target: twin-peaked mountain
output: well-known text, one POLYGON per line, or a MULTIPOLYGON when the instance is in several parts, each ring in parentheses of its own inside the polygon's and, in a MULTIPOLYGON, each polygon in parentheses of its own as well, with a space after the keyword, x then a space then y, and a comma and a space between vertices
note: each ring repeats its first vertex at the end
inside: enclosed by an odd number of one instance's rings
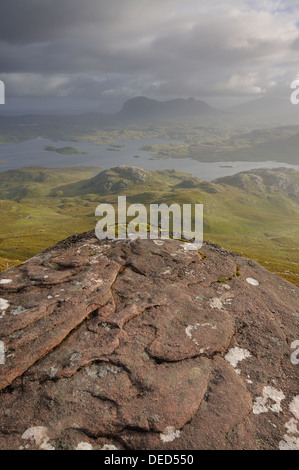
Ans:
POLYGON ((125 102, 121 110, 118 114, 117 117, 121 119, 134 120, 137 122, 141 119, 146 121, 165 120, 178 120, 182 118, 193 117, 197 117, 210 115, 215 116, 222 113, 221 112, 210 106, 204 101, 200 100, 195 100, 194 98, 184 99, 178 99, 166 101, 159 101, 143 97, 136 97, 125 102))

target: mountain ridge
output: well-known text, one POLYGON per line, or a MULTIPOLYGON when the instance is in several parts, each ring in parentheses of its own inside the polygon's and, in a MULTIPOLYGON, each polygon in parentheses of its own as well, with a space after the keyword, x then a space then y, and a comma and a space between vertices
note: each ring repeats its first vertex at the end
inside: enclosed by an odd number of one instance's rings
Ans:
POLYGON ((117 115, 117 117, 131 120, 162 120, 166 119, 170 120, 174 120, 186 117, 221 114, 221 111, 212 107, 202 100, 195 100, 194 98, 184 99, 177 99, 162 101, 152 99, 142 96, 133 98, 125 102, 121 110, 117 115))

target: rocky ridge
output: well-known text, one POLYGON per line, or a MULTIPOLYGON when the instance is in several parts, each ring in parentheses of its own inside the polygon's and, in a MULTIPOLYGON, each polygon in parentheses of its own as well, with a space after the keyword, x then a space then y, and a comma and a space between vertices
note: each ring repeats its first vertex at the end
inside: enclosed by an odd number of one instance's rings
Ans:
POLYGON ((183 242, 171 240, 100 241, 91 232, 65 240, 20 266, 2 273, 0 279, 0 339, 5 349, 5 359, 0 366, 0 449, 291 449, 299 449, 299 411, 298 366, 294 346, 299 338, 299 289, 270 273, 256 263, 211 244, 205 244, 201 252, 185 252, 183 242))
POLYGON ((215 180, 214 183, 219 184, 226 184, 238 187, 247 191, 260 192, 272 194, 278 194, 298 200, 299 192, 299 185, 298 172, 296 171, 285 168, 278 168, 268 169, 262 168, 249 171, 241 172, 231 176, 220 178, 215 180))

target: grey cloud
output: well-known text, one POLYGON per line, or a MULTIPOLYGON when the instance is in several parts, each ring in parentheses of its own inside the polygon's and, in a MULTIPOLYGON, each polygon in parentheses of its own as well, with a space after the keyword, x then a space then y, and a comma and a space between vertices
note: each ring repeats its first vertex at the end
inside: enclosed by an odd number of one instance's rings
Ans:
POLYGON ((97 96, 126 98, 139 94, 148 94, 154 97, 185 96, 231 95, 256 94, 282 87, 286 75, 290 77, 297 72, 297 62, 294 55, 299 43, 299 31, 295 24, 296 2, 273 0, 240 0, 216 1, 194 0, 91 0, 2 0, 0 22, 0 67, 7 84, 8 93, 12 95, 39 96, 44 94, 50 96, 97 96))

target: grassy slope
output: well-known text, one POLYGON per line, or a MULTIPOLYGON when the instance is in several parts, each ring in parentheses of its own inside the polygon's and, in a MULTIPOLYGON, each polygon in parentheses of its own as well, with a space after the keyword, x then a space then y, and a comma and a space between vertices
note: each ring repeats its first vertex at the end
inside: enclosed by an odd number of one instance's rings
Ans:
MULTIPOLYGON (((49 170, 33 168, 0 173, 0 207, 2 223, 0 229, 0 270, 22 262, 52 244, 72 234, 81 232, 94 228, 96 223, 94 212, 97 205, 102 202, 117 203, 118 194, 127 195, 128 202, 151 203, 204 203, 205 213, 205 239, 211 241, 256 260, 274 272, 299 285, 299 251, 297 240, 299 225, 299 200, 277 193, 249 192, 236 186, 204 183, 182 173, 167 171, 150 173, 150 177, 146 183, 138 183, 128 180, 128 185, 125 190, 112 193, 101 188, 101 178, 93 178, 89 186, 88 181, 94 174, 96 169, 73 168, 49 170), (181 182, 187 179, 195 181, 195 187, 187 189, 179 187, 181 182)), ((105 178, 114 182, 127 180, 116 172, 110 171, 105 178)))

